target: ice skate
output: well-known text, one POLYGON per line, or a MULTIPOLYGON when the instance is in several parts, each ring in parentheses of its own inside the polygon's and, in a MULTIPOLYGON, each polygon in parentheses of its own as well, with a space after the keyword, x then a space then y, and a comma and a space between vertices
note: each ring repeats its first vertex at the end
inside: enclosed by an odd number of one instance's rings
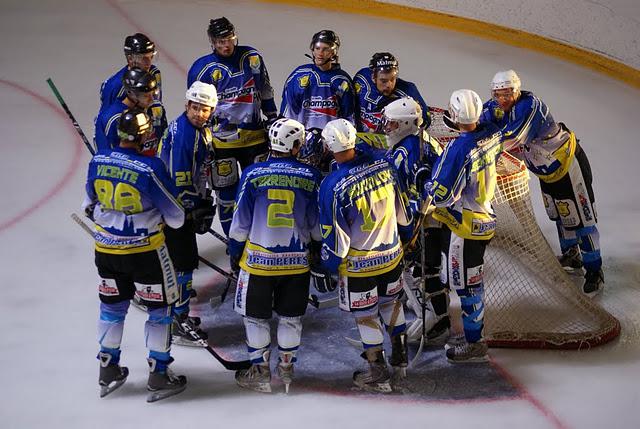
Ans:
POLYGON ((206 332, 199 328, 201 321, 199 317, 191 317, 186 313, 175 315, 172 325, 172 343, 176 345, 195 347, 205 347, 206 345, 201 340, 207 341, 208 337, 206 332))
POLYGON ((285 393, 288 394, 290 385, 293 379, 294 372, 293 361, 293 354, 289 352, 281 353, 277 367, 277 372, 278 376, 285 386, 285 393))
POLYGON ((271 374, 268 361, 258 364, 254 364, 248 369, 236 371, 235 377, 237 384, 241 387, 263 393, 271 393, 271 374))
POLYGON ((425 345, 428 346, 444 346, 447 342, 450 336, 450 321, 448 315, 444 315, 426 334, 425 345))
POLYGON ((173 396, 182 392, 186 389, 186 385, 187 381, 185 376, 181 375, 177 376, 168 368, 163 372, 159 372, 155 371, 156 359, 148 359, 150 367, 150 372, 148 380, 147 389, 149 393, 147 397, 147 402, 151 403, 173 396))
POLYGON ((393 370, 394 379, 401 379, 406 377, 406 369, 408 365, 408 350, 407 335, 403 333, 391 337, 392 352, 388 363, 392 366, 393 370))
POLYGON ((450 348, 446 350, 446 356, 448 361, 452 363, 476 363, 487 362, 489 358, 487 353, 488 347, 485 341, 480 341, 475 343, 464 343, 450 348))
POLYGON ((365 353, 369 366, 368 370, 362 370, 354 372, 353 377, 353 381, 356 386, 364 391, 384 393, 391 393, 392 391, 390 381, 391 377, 388 368, 386 364, 383 350, 375 350, 367 349, 365 353))
POLYGON ((114 391, 124 384, 129 374, 128 368, 110 362, 112 358, 110 354, 101 352, 98 356, 100 361, 99 383, 100 387, 100 397, 102 398, 114 391))
POLYGON ((585 281, 583 285, 583 293, 590 297, 592 297, 599 293, 602 289, 604 285, 604 277, 603 272, 601 269, 597 271, 587 271, 585 275, 585 281))
POLYGON ((558 259, 564 270, 570 273, 578 273, 582 272, 583 263, 579 246, 576 245, 571 247, 562 254, 558 259))

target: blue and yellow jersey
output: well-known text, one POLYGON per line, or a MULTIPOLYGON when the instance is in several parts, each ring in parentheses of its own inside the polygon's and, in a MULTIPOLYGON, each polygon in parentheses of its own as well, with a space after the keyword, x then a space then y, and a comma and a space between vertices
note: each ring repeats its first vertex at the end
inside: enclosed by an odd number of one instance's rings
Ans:
POLYGON ((574 133, 556 123, 545 103, 529 91, 522 91, 519 99, 506 115, 495 100, 488 101, 484 105, 481 121, 494 123, 502 129, 504 148, 525 161, 527 168, 543 181, 549 183, 556 182, 566 175, 574 158, 577 143, 574 133))
MULTIPOLYGON (((119 120, 122 112, 129 107, 119 100, 101 110, 95 120, 95 129, 94 140, 98 151, 107 151, 118 147, 120 141, 117 131, 119 120)), ((163 106, 160 102, 154 102, 146 111, 152 121, 153 127, 153 131, 143 143, 142 155, 155 156, 158 146, 159 141, 167 127, 167 122, 165 110, 163 106)))
POLYGON ((322 177, 319 171, 291 157, 271 158, 264 162, 252 165, 243 171, 229 234, 230 241, 242 244, 246 243, 240 261, 241 268, 252 274, 271 276, 297 274, 309 271, 309 261, 308 248, 311 240, 320 242, 321 238, 319 226, 318 191, 322 177))
POLYGON ((157 249, 164 243, 163 227, 165 223, 174 229, 180 227, 184 221, 184 210, 175 197, 176 191, 162 161, 157 158, 145 156, 132 149, 124 149, 119 147, 113 150, 98 152, 89 163, 86 186, 86 195, 83 205, 83 210, 93 206, 93 215, 96 224, 95 247, 98 252, 114 254, 128 254, 144 252, 157 249))
POLYGON ((357 127, 358 131, 375 133, 382 132, 382 111, 385 106, 399 98, 407 97, 411 97, 419 104, 422 109, 423 127, 426 128, 432 123, 427 105, 417 88, 415 84, 399 78, 396 81, 396 86, 392 94, 388 97, 379 92, 372 78, 372 71, 367 67, 358 71, 354 77, 354 84, 358 107, 356 113, 357 127))
POLYGON ((401 190, 397 182, 393 168, 385 158, 376 151, 358 151, 355 160, 338 165, 338 169, 325 178, 320 187, 320 222, 323 239, 323 246, 321 254, 323 265, 332 272, 351 277, 367 277, 385 273, 395 268, 402 259, 403 253, 397 225, 406 226, 411 224, 412 219, 401 190))
POLYGON ((323 129, 328 122, 340 118, 346 119, 355 125, 355 95, 353 89, 353 84, 350 76, 337 65, 327 71, 322 70, 313 64, 306 64, 298 67, 290 74, 285 84, 282 96, 281 113, 284 117, 296 120, 303 124, 306 129, 314 128, 323 129))
POLYGON ((185 209, 190 210, 200 205, 206 194, 208 177, 205 162, 209 160, 212 142, 211 130, 207 128, 197 129, 189 121, 185 112, 175 120, 171 122, 159 146, 158 155, 164 162, 175 185, 178 190, 178 197, 185 209))
POLYGON ((188 72, 187 87, 196 81, 212 84, 216 87, 219 101, 214 113, 215 123, 213 129, 214 137, 221 136, 213 140, 216 147, 228 149, 251 146, 265 142, 266 137, 261 112, 268 117, 274 117, 278 114, 274 99, 274 94, 263 58, 254 48, 247 46, 236 46, 233 54, 228 58, 219 56, 213 53, 204 56, 196 60, 188 72))
POLYGON ((490 240, 495 233, 496 217, 491 204, 494 195, 497 182, 496 162, 502 152, 501 133, 496 125, 489 123, 479 124, 474 132, 464 132, 446 147, 436 163, 432 175, 432 183, 429 193, 433 198, 433 204, 437 207, 433 215, 434 219, 443 222, 457 235, 465 239, 480 240, 490 240))
MULTIPOLYGON (((122 101, 126 96, 122 81, 124 73, 128 70, 128 66, 125 66, 112 76, 103 82, 100 89, 100 110, 118 101, 122 101)), ((162 82, 160 70, 155 65, 151 65, 149 72, 151 74, 155 77, 158 85, 158 93, 155 100, 162 102, 162 82)))

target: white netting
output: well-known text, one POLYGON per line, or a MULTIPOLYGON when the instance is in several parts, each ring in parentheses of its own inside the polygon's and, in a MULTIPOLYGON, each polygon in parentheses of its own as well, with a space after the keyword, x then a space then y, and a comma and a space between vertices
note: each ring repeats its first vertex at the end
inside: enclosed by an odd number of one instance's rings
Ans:
MULTIPOLYGON (((532 209, 528 185, 529 175, 523 162, 504 152, 498 163, 498 185, 493 205, 497 215, 497 227, 496 234, 487 249, 485 257, 485 335, 490 345, 500 347, 545 348, 581 348, 595 346, 611 340, 619 334, 620 326, 618 320, 580 292, 561 266, 538 226, 532 209)), ((445 144, 456 136, 442 122, 442 109, 433 109, 429 133, 445 144)))

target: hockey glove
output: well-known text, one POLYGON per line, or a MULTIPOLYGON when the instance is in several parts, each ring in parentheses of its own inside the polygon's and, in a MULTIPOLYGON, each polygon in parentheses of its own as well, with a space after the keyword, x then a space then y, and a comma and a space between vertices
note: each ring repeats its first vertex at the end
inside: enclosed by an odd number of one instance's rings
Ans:
POLYGON ((323 293, 331 292, 335 290, 338 284, 338 280, 337 276, 332 276, 330 272, 319 266, 311 267, 310 272, 314 287, 318 292, 323 293))
POLYGON ((244 249, 246 242, 241 242, 230 238, 228 244, 227 249, 230 259, 230 267, 233 272, 237 274, 240 270, 240 266, 239 263, 241 259, 244 249))
POLYGON ((216 208, 213 204, 213 199, 209 198, 204 198, 198 207, 191 212, 190 215, 192 223, 193 232, 200 234, 206 234, 211 227, 216 210, 216 208))

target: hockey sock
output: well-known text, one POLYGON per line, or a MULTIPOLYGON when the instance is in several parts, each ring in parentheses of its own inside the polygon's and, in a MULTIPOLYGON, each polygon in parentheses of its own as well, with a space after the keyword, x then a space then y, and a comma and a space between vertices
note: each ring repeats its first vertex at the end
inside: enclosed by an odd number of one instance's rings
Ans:
POLYGON ((180 293, 178 301, 174 305, 174 311, 176 315, 187 313, 189 312, 189 303, 191 294, 193 274, 193 271, 177 271, 176 275, 179 287, 179 293, 180 293))
POLYGON ((591 227, 581 228, 576 231, 579 238, 580 248, 581 253, 585 270, 590 271, 600 271, 602 264, 599 241, 599 232, 595 226, 589 226, 591 227))
POLYGON ((113 304, 100 303, 100 314, 98 324, 98 341, 101 347, 105 349, 119 349, 121 344, 123 332, 124 322, 130 303, 128 300, 113 304))
POLYGON ((261 319, 249 317, 243 317, 247 339, 247 347, 250 359, 252 363, 256 364, 264 362, 264 355, 270 346, 270 328, 268 319, 261 319))
POLYGON ((576 231, 573 231, 565 229, 560 219, 555 221, 559 239, 560 246, 562 254, 566 253, 567 250, 574 246, 578 245, 578 236, 576 235, 576 231))
POLYGON ((397 297, 386 297, 380 297, 379 306, 379 312, 385 324, 385 326, 391 337, 399 334, 405 332, 406 328, 404 310, 397 297))
POLYGON ((280 354, 282 355, 282 352, 288 352, 292 353, 292 362, 296 362, 296 354, 300 344, 301 340, 302 324, 301 317, 290 317, 280 316, 277 331, 277 337, 280 354))
POLYGON ((377 315, 370 315, 356 316, 356 322, 358 330, 360 334, 364 349, 366 350, 373 347, 381 348, 384 340, 383 335, 382 327, 378 318, 377 315))
POLYGON ((218 208, 218 217, 222 228, 225 235, 228 237, 232 219, 237 185, 224 188, 219 191, 217 196, 218 208))
POLYGON ((465 337, 468 343, 474 343, 482 340, 482 333, 484 325, 483 321, 484 317, 484 306, 483 301, 484 289, 482 283, 478 286, 456 290, 459 296, 461 301, 462 316, 463 326, 465 337))
POLYGON ((170 351, 171 339, 171 326, 172 320, 171 307, 159 307, 161 308, 148 309, 148 319, 145 324, 145 342, 146 346, 150 351, 150 358, 152 353, 167 353, 170 351))

